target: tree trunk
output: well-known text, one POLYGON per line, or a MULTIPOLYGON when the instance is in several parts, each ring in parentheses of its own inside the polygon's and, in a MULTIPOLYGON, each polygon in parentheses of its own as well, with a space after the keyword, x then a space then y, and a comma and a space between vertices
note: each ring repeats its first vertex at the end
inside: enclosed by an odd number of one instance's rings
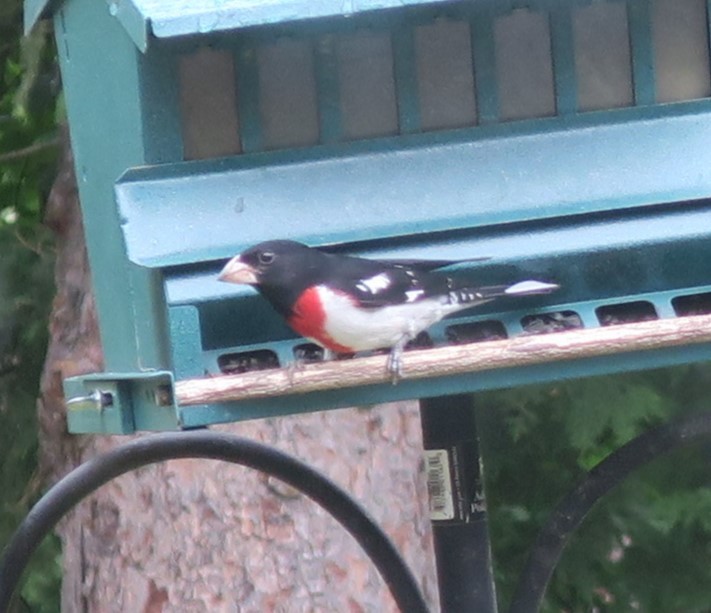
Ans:
MULTIPOLYGON (((114 611, 156 613, 162 611, 390 611, 396 608, 378 573, 352 538, 309 499, 263 474, 214 461, 178 460, 144 468, 116 479, 80 505, 58 526, 63 543, 64 580, 62 598, 63 611, 114 611)), ((362 502, 397 545, 433 603, 436 597, 430 529, 426 511, 426 491, 421 462, 421 435, 416 405, 400 403, 377 407, 334 411, 247 422, 220 428, 279 447, 323 471, 362 502)), ((71 157, 68 146, 48 203, 47 222, 57 235, 56 296, 50 322, 51 338, 42 382, 39 406, 44 471, 53 481, 80 463, 126 441, 126 437, 68 435, 61 383, 65 377, 102 369, 102 357, 71 157)))

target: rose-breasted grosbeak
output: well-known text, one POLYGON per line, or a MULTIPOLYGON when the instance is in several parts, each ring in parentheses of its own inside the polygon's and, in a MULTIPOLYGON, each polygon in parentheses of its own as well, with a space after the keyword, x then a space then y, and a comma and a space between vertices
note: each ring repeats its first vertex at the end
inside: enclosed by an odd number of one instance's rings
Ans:
POLYGON ((447 315, 482 304, 499 297, 545 294, 558 288, 555 284, 529 280, 506 286, 473 287, 457 281, 438 269, 458 263, 454 261, 398 260, 380 261, 327 253, 290 240, 275 240, 261 243, 232 258, 218 275, 221 281, 255 286, 260 293, 296 332, 332 352, 349 353, 386 348, 391 349, 386 367, 396 380, 401 368, 401 354, 406 344, 427 328, 447 315))

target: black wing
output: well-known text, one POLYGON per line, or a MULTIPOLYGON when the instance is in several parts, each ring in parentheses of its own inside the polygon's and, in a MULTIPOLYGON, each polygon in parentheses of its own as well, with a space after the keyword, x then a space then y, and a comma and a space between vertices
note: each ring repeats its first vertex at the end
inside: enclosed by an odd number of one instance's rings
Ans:
POLYGON ((329 269, 334 271, 333 278, 327 280, 329 286, 353 296, 362 308, 377 308, 390 305, 418 301, 433 295, 440 295, 448 291, 450 280, 445 273, 437 273, 436 269, 451 265, 458 261, 383 260, 379 261, 353 257, 335 256, 339 258, 338 266, 329 269))

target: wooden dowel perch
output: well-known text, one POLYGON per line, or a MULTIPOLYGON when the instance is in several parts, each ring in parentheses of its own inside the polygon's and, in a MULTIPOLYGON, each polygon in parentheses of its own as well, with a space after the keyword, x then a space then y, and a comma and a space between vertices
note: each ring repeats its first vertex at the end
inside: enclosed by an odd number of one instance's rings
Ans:
MULTIPOLYGON (((545 334, 520 336, 510 339, 409 351, 404 354, 401 380, 409 380, 584 358, 702 343, 711 341, 711 315, 691 316, 545 334)), ((178 381, 175 386, 177 403, 182 406, 250 399, 361 386, 390 382, 390 377, 385 371, 386 354, 357 359, 309 364, 297 369, 277 369, 178 381)))

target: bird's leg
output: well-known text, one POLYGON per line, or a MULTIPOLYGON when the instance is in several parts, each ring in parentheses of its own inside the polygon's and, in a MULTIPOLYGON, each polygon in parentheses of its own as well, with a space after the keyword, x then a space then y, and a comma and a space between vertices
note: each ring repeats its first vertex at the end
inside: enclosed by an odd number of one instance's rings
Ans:
POLYGON ((286 369, 288 378, 290 385, 293 385, 296 373, 303 371, 306 365, 314 360, 309 355, 310 348, 306 347, 299 347, 294 352, 294 360, 288 364, 286 369))
POLYGON ((386 370, 391 376, 392 384, 396 385, 401 377, 402 367, 402 356, 406 345, 411 338, 407 335, 403 335, 399 341, 392 347, 388 356, 386 364, 386 370))
POLYGON ((321 360, 317 359, 311 358, 304 352, 296 355, 294 361, 290 362, 286 368, 288 378, 290 385, 293 385, 296 373, 303 371, 307 364, 320 361, 324 362, 331 361, 338 359, 339 354, 325 347, 319 347, 322 351, 321 360))
POLYGON ((288 364, 286 368, 286 372, 289 383, 289 385, 293 385, 296 373, 303 371, 306 361, 300 358, 296 358, 296 359, 288 364))

